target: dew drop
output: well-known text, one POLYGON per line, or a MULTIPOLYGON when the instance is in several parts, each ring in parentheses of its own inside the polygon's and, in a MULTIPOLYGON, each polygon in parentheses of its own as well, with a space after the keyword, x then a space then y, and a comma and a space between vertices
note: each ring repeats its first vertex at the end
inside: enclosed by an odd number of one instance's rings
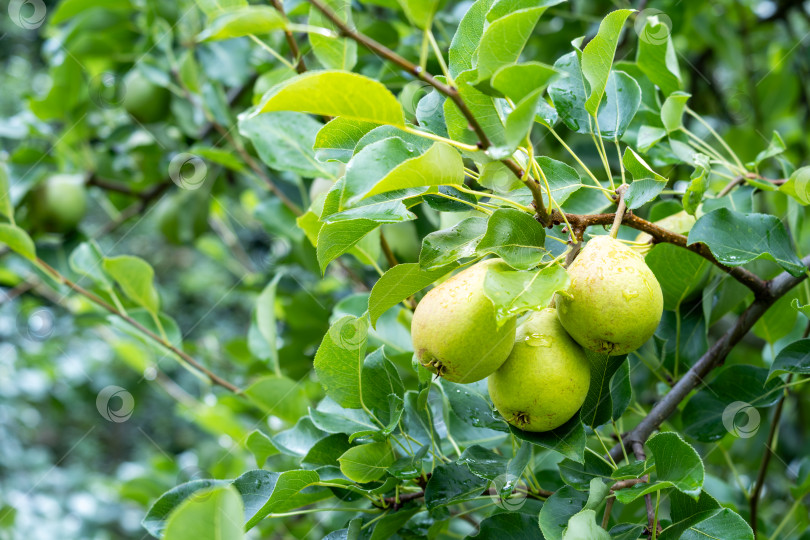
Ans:
POLYGON ((524 340, 529 346, 536 347, 552 347, 552 337, 534 333, 526 336, 524 340))

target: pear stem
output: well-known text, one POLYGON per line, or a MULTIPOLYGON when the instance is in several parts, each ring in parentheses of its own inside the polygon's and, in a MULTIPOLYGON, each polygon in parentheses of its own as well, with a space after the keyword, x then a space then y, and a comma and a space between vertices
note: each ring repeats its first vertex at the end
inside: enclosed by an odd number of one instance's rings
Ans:
POLYGON ((618 232, 625 213, 627 209, 624 197, 624 195, 629 186, 625 184, 623 184, 616 189, 618 200, 618 206, 610 232, 610 236, 615 239, 617 238, 618 232))

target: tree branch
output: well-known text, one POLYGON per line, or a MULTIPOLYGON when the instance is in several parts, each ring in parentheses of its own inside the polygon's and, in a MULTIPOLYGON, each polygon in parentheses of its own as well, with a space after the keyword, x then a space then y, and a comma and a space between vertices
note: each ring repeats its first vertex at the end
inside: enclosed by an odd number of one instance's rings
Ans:
MULTIPOLYGON (((443 83, 417 65, 371 38, 355 31, 320 0, 309 0, 309 2, 334 24, 338 29, 341 35, 355 41, 381 57, 395 64, 418 79, 430 85, 453 102, 468 122, 469 127, 475 132, 479 140, 478 147, 485 151, 491 147, 491 143, 483 128, 462 98, 457 88, 447 84, 443 83)), ((542 197, 542 190, 538 182, 529 175, 526 184, 532 193, 537 212, 544 218, 544 225, 548 225, 548 215, 542 197)), ((525 171, 511 158, 500 160, 519 178, 523 179, 525 171)))
MULTIPOLYGON (((710 371, 721 364, 732 349, 748 332, 773 303, 806 278, 807 274, 797 277, 784 272, 765 284, 765 293, 755 300, 739 317, 733 326, 719 339, 708 350, 684 375, 660 401, 656 403, 647 416, 633 429, 623 436, 623 441, 616 444, 610 451, 610 455, 617 460, 623 457, 621 444, 644 443, 651 434, 676 410, 678 406, 703 380, 710 371)), ((803 266, 810 266, 810 255, 802 259, 803 266)))
MULTIPOLYGON (((298 73, 304 73, 307 69, 304 60, 294 36, 291 30, 285 29, 285 35, 290 51, 296 62, 295 68, 298 73)), ((272 0, 273 7, 284 17, 286 18, 286 14, 281 0, 272 0)))
POLYGON ((38 265, 52 275, 55 279, 110 313, 119 317, 151 339, 180 357, 189 364, 207 376, 211 382, 238 394, 242 391, 236 386, 207 369, 185 352, 165 340, 130 317, 120 312, 113 306, 101 298, 65 277, 54 268, 37 257, 36 261, 38 265))
MULTIPOLYGON (((767 283, 755 274, 741 267, 729 267, 721 263, 714 257, 706 244, 698 243, 687 245, 687 237, 670 231, 631 213, 626 213, 623 218, 622 224, 651 235, 656 243, 664 242, 674 244, 694 252, 711 262, 719 268, 733 277, 753 291, 758 298, 766 293, 767 283)), ((615 213, 586 215, 570 214, 566 213, 565 216, 573 228, 583 230, 588 227, 599 225, 611 225, 615 218, 615 213)), ((551 217, 551 224, 560 224, 564 222, 559 211, 553 210, 551 217)))

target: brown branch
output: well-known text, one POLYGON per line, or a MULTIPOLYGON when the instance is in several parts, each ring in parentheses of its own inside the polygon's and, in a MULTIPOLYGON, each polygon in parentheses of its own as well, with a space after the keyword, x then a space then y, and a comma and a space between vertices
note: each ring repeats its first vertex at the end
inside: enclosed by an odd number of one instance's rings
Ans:
MULTIPOLYGON (((296 63, 295 68, 298 73, 304 73, 307 69, 304 60, 294 36, 291 30, 285 28, 284 32, 288 45, 296 63)), ((286 14, 283 7, 281 0, 272 0, 273 7, 284 17, 286 18, 286 14)))
POLYGON ((424 497, 425 493, 424 489, 417 492, 399 494, 398 498, 393 496, 383 498, 384 507, 389 507, 395 511, 401 508, 407 502, 424 497))
MULTIPOLYGON (((708 350, 684 375, 660 401, 656 403, 645 418, 634 428, 623 436, 623 441, 615 445, 609 452, 612 457, 617 460, 622 458, 623 454, 621 444, 643 443, 677 409, 679 404, 699 385, 710 371, 722 364, 733 347, 742 339, 765 312, 778 300, 807 277, 807 273, 797 277, 784 272, 766 283, 765 293, 755 300, 739 317, 733 326, 719 339, 708 350)), ((810 255, 802 259, 803 266, 810 267, 810 255)))
MULTIPOLYGON (((475 132, 479 140, 478 147, 482 150, 486 150, 491 147, 491 143, 483 128, 462 98, 457 88, 439 81, 432 75, 421 68, 375 40, 355 31, 320 0, 308 0, 312 5, 322 13, 336 26, 343 37, 350 38, 379 56, 395 64, 418 79, 430 85, 453 102, 468 122, 469 127, 475 132)), ((547 219, 548 215, 542 197, 542 190, 537 182, 529 174, 526 183, 532 193, 537 211, 544 218, 544 224, 548 225, 547 219)), ((514 160, 508 158, 501 160, 518 178, 524 179, 524 172, 514 160)))
MULTIPOLYGON (((626 213, 623 218, 622 224, 651 235, 656 243, 662 242, 674 244, 694 252, 711 262, 716 266, 736 279, 753 291, 757 297, 765 294, 767 283, 755 274, 741 267, 729 267, 721 263, 714 257, 706 244, 698 243, 687 245, 687 237, 670 231, 631 213, 626 213)), ((602 225, 611 225, 616 217, 614 213, 588 215, 564 214, 572 227, 584 229, 591 226, 602 225)), ((551 224, 560 224, 564 222, 559 211, 553 210, 551 217, 551 224)))
MULTIPOLYGON (((651 532, 657 529, 657 525, 655 518, 655 510, 653 507, 650 494, 646 494, 644 497, 648 521, 648 530, 651 532)), ((642 442, 634 441, 632 444, 632 449, 636 459, 642 461, 646 460, 646 454, 645 454, 642 442)), ((645 483, 649 482, 649 475, 644 475, 640 480, 645 483)))
POLYGON ((185 352, 168 342, 127 315, 120 312, 113 306, 101 298, 65 277, 54 268, 37 257, 36 261, 38 265, 52 275, 55 279, 110 313, 119 317, 151 339, 180 357, 189 364, 207 376, 212 382, 238 394, 242 391, 236 386, 207 369, 185 352))
POLYGON ((384 233, 380 230, 380 242, 381 248, 385 256, 390 268, 391 268, 399 264, 397 259, 386 239, 384 233))

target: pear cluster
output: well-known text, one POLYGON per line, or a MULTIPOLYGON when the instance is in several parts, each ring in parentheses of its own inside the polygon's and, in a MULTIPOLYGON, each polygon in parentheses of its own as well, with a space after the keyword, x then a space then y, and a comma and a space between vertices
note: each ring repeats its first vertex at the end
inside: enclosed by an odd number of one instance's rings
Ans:
POLYGON ((608 235, 591 239, 568 269, 571 282, 569 289, 555 296, 556 306, 533 312, 518 327, 516 317, 498 325, 494 305, 484 293, 483 286, 487 271, 494 267, 509 268, 501 259, 491 259, 481 262, 454 276, 430 291, 417 306, 412 323, 412 334, 415 356, 425 368, 451 382, 469 383, 488 378, 488 390, 495 407, 508 423, 524 431, 543 432, 557 428, 572 418, 583 405, 590 386, 591 366, 587 351, 617 356, 635 350, 652 336, 660 321, 663 309, 663 297, 660 285, 640 254, 608 235))

